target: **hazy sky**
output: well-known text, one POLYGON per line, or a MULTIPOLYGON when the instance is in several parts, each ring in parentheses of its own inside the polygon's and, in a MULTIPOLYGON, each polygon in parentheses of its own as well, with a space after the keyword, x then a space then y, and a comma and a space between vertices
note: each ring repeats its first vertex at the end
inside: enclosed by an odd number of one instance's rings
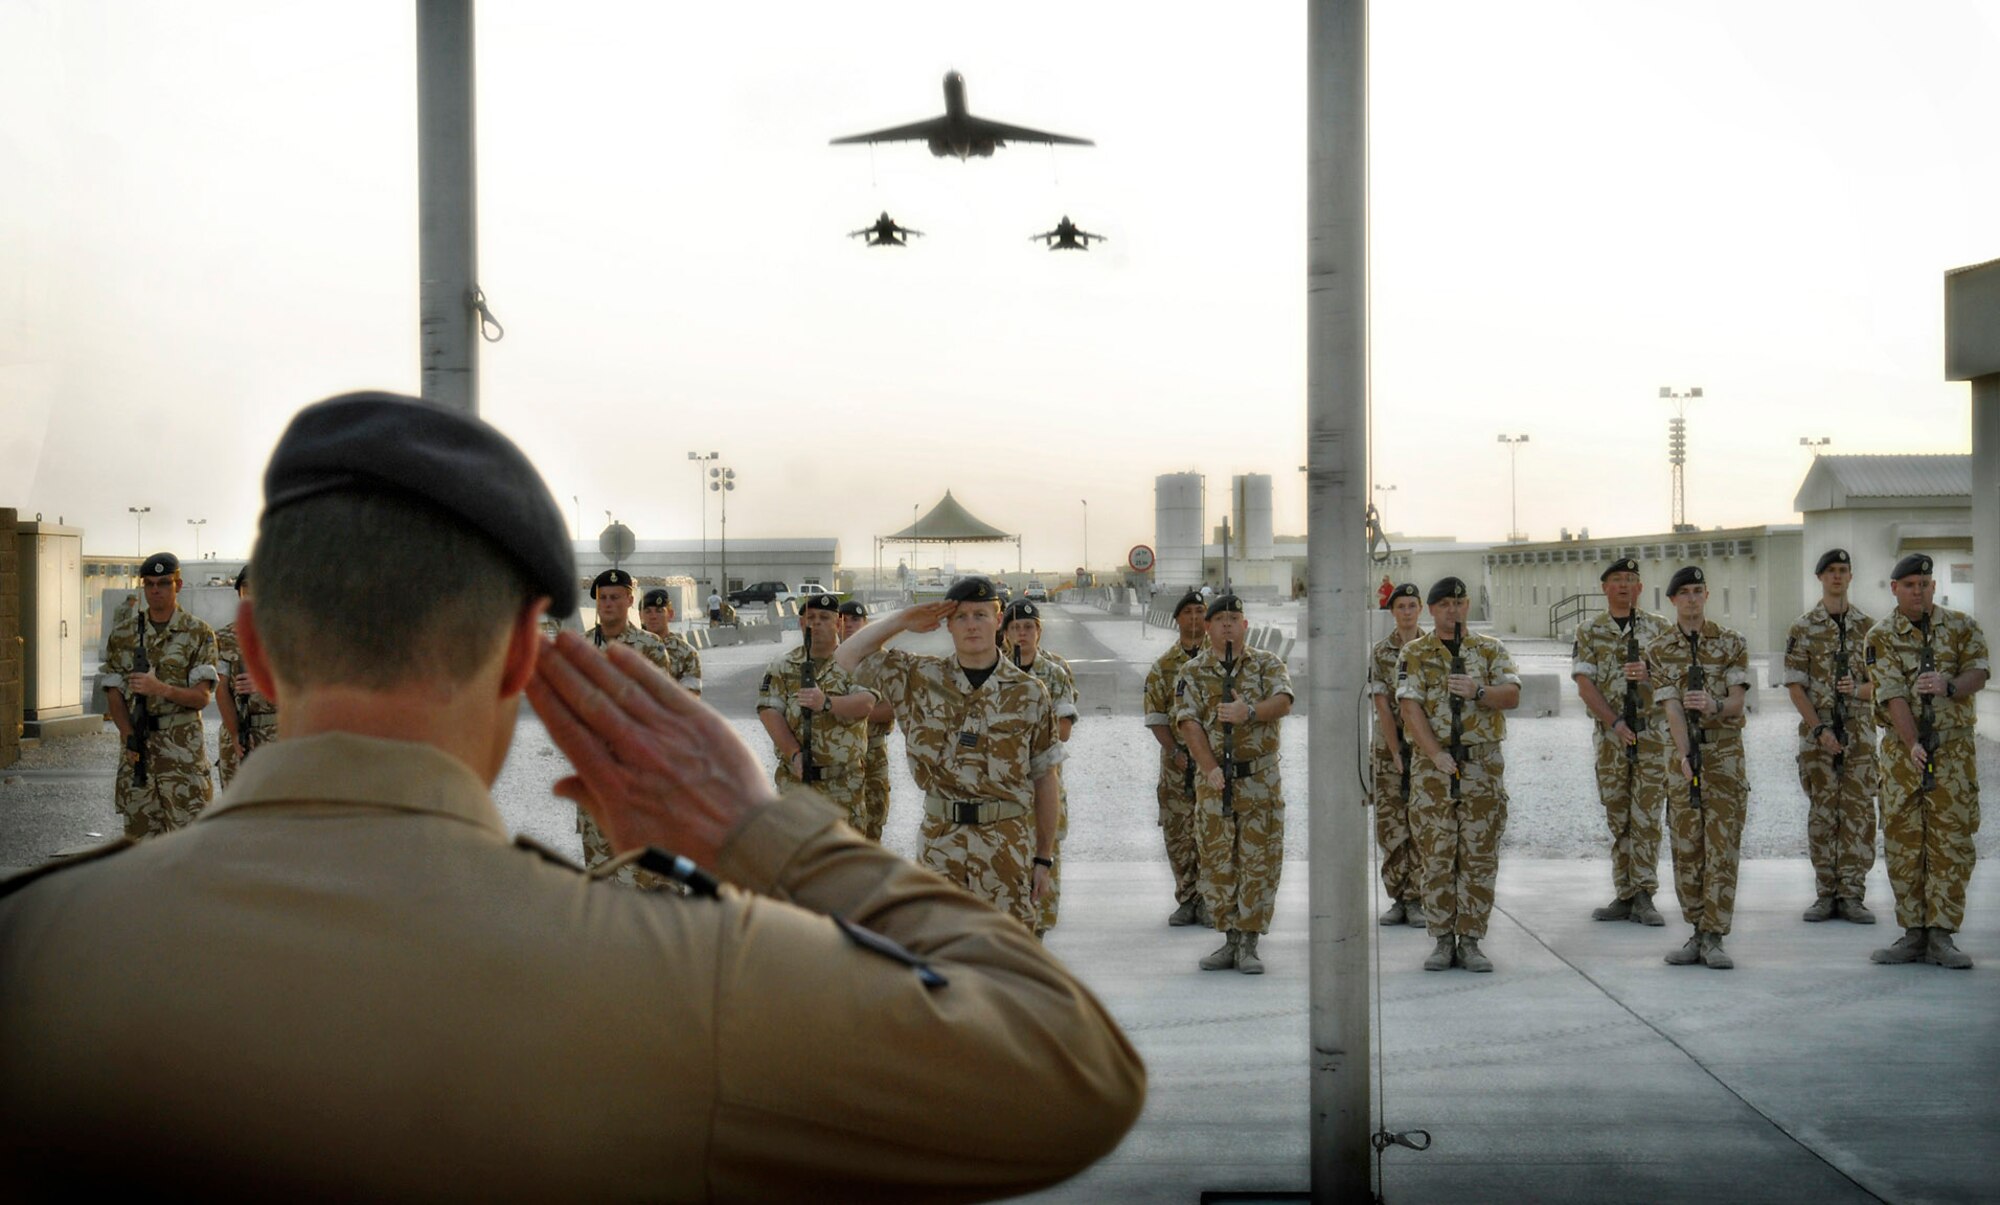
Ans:
MULTIPOLYGON (((1082 549, 1084 498, 1095 565, 1152 536, 1154 474, 1196 468, 1219 500, 1232 472, 1272 472, 1280 533, 1304 529, 1304 4, 568 4, 488 1, 479 6, 481 282, 508 336, 483 350, 483 415, 521 441, 587 534, 612 511, 646 539, 697 535, 700 495, 688 450, 717 451, 738 471, 733 536, 839 535, 849 565, 950 487, 977 515, 1024 536, 1029 566, 1073 567, 1082 549), (963 71, 974 113, 1095 139, 1097 148, 1008 147, 989 160, 935 160, 919 145, 829 148, 828 138, 936 115, 949 69, 963 71), (1112 240, 1087 254, 1049 253, 1027 239, 1066 213, 1112 240), (884 210, 930 237, 885 250, 842 237, 884 210)), ((1507 529, 1508 460, 1495 435, 1521 432, 1519 516, 1531 535, 1660 531, 1669 521, 1664 384, 1705 388, 1690 414, 1689 521, 1708 525, 1789 521, 1809 434, 1838 452, 1967 450, 1967 387, 1942 381, 1942 272, 2000 255, 2000 184, 1990 83, 2000 52, 2000 3, 1375 3, 1371 31, 1375 476, 1391 530, 1497 540, 1507 529)), ((187 520, 204 517, 203 550, 247 550, 269 446, 298 406, 348 388, 418 388, 414 21, 410 2, 0 0, 0 503, 86 527, 92 553, 133 549, 131 506, 150 506, 144 544, 194 552, 187 520)), ((961 564, 1012 567, 1012 547, 961 564)))

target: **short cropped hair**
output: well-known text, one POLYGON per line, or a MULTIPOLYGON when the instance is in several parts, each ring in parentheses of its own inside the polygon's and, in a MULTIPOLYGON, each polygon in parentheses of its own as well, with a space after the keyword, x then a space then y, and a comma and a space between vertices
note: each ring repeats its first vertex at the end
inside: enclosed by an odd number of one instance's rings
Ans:
POLYGON ((338 685, 382 689, 427 679, 463 683, 496 652, 516 618, 536 597, 525 574, 491 542, 435 507, 405 496, 350 491, 327 493, 293 503, 263 517, 252 561, 257 565, 256 625, 278 676, 298 686, 338 685))

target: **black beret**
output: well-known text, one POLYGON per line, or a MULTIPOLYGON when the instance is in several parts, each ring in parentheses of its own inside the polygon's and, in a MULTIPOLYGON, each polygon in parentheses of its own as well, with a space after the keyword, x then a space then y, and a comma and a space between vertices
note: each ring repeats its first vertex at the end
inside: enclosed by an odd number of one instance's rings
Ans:
POLYGON ((599 590, 606 587, 620 587, 633 588, 634 582, 630 574, 620 568, 613 568, 600 572, 593 580, 588 594, 593 600, 597 597, 599 590))
POLYGON ((249 582, 249 566, 247 563, 239 572, 234 582, 234 588, 236 592, 240 593, 249 582))
POLYGON ((1433 605, 1447 599, 1466 598, 1467 594, 1465 583, 1457 577, 1447 577, 1440 580, 1432 586, 1426 599, 1426 605, 1433 605))
POLYGON ((549 616, 560 619, 575 612, 577 599, 573 550, 565 521, 545 483, 524 453, 505 435, 476 417, 399 394, 367 392, 342 395, 310 406, 296 414, 278 442, 265 472, 265 515, 301 500, 336 491, 395 493, 435 507, 488 540, 520 568, 532 588, 550 598, 549 616))
POLYGON ((1920 553, 1912 553, 1900 559, 1891 572, 1891 580, 1898 580, 1915 575, 1931 575, 1933 571, 1933 562, 1930 556, 1920 553))
POLYGON ((1206 612, 1206 618, 1211 620, 1224 613, 1243 614, 1243 607, 1241 599, 1233 594, 1221 594, 1211 601, 1206 612))
POLYGON ((1705 584, 1705 576, 1700 566, 1687 566, 1678 570, 1672 575, 1667 588, 1667 598, 1674 598, 1684 587, 1694 584, 1705 584))
POLYGON ((657 587, 645 591, 642 602, 642 608, 663 607, 670 605, 670 594, 666 589, 657 587))
POLYGON ((1621 557, 1610 564, 1600 575, 1600 583, 1607 581, 1610 576, 1615 573, 1626 572, 1640 574, 1640 568, 1636 559, 1631 557, 1621 557))
POLYGON ((1204 606, 1204 601, 1199 591, 1191 590, 1186 593, 1175 603, 1172 614, 1177 616, 1181 610, 1190 605, 1200 607, 1204 606))
POLYGON ((1421 594, 1418 587, 1413 583, 1406 582, 1395 586, 1389 596, 1389 605, 1393 605, 1395 600, 1403 597, 1420 598, 1421 594))
POLYGON ((800 611, 818 611, 837 612, 839 608, 837 597, 831 594, 817 592, 808 596, 800 606, 800 611))
POLYGON ((850 599, 839 604, 838 613, 843 616, 864 618, 868 616, 867 608, 861 601, 850 599))
POLYGON ((1024 599, 1010 604, 1006 609, 1003 617, 1005 622, 1010 623, 1021 619, 1033 620, 1039 623, 1041 618, 1039 609, 1033 601, 1024 599))
POLYGON ((1827 551, 1821 555, 1816 564, 1815 575, 1823 574, 1830 566, 1838 564, 1851 566, 1851 558, 1845 549, 1835 548, 1827 551))
POLYGON ((158 552, 147 558, 140 570, 140 576, 167 576, 180 572, 180 563, 175 555, 169 552, 158 552))
POLYGON ((973 575, 961 579, 951 585, 945 596, 946 601, 959 602, 998 602, 999 595, 991 579, 982 575, 973 575))

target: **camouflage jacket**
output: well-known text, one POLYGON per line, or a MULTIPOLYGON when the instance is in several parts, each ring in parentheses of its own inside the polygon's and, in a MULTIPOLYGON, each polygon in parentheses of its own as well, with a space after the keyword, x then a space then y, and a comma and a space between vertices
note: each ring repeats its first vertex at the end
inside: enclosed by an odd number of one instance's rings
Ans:
POLYGON ((1054 706, 1056 719, 1070 719, 1073 723, 1079 716, 1080 697, 1072 673, 1066 660, 1044 649, 1039 650, 1035 661, 1026 667, 1028 673, 1040 681, 1049 693, 1054 706))
MULTIPOLYGON (((1747 643, 1741 634, 1704 620, 1699 637, 1699 656, 1704 675, 1704 690, 1722 701, 1735 686, 1754 686, 1749 668, 1747 643)), ((1655 702, 1679 701, 1689 688, 1688 681, 1693 664, 1689 642, 1676 623, 1646 649, 1648 669, 1654 683, 1655 702)), ((1697 721, 1703 730, 1742 729, 1746 721, 1743 712, 1731 717, 1703 713, 1697 721)))
MULTIPOLYGON (((1433 630, 1403 645, 1396 672, 1396 698, 1417 700, 1440 746, 1448 746, 1451 741, 1451 696, 1448 686, 1452 655, 1433 630)), ((1510 652, 1496 639, 1467 630, 1460 646, 1466 674, 1484 686, 1519 685, 1520 677, 1510 652)), ((1469 698, 1462 700, 1460 726, 1462 744, 1474 744, 1504 741, 1506 734, 1505 713, 1481 705, 1469 698)))
MULTIPOLYGON (((813 764, 824 767, 838 767, 858 774, 864 768, 867 749, 867 719, 841 720, 829 711, 813 713, 812 738, 813 764)), ((802 740, 804 712, 797 701, 807 659, 804 643, 769 662, 762 680, 756 706, 758 711, 773 710, 780 711, 794 738, 802 740)), ((829 656, 811 660, 816 686, 831 698, 858 693, 874 698, 874 693, 856 681, 829 656)))
MULTIPOLYGON (((1224 700, 1225 674, 1220 656, 1209 646, 1179 670, 1175 684, 1175 706, 1172 714, 1175 729, 1190 719, 1200 725, 1218 762, 1225 757, 1224 729, 1216 710, 1224 700)), ((1296 698, 1285 662, 1267 650, 1247 649, 1236 660, 1234 689, 1236 699, 1254 704, 1280 694, 1296 698)), ((1233 755, 1236 761, 1249 761, 1280 752, 1280 720, 1252 720, 1233 725, 1233 755)))
MULTIPOLYGON (((1571 677, 1589 677, 1613 711, 1622 721, 1628 684, 1624 676, 1624 664, 1635 659, 1643 661, 1651 644, 1671 630, 1672 624, 1663 616, 1635 607, 1629 633, 1608 612, 1598 613, 1579 626, 1573 639, 1571 677), (1637 640, 1638 658, 1628 656, 1632 638, 1637 640)), ((1629 685, 1636 690, 1637 715, 1642 726, 1654 715, 1654 683, 1634 682, 1629 685)))
MULTIPOLYGON (((1921 714, 1922 698, 1914 689, 1926 640, 1925 632, 1898 610, 1874 626, 1867 640, 1867 664, 1876 688, 1874 700, 1880 722, 1889 723, 1888 700, 1905 698, 1914 718, 1921 714)), ((1933 607, 1928 639, 1937 671, 1953 678, 1972 669, 1990 670, 1988 645, 1981 629, 1969 615, 1942 607, 1933 607)), ((1953 698, 1930 696, 1934 730, 1941 734, 1968 731, 1975 727, 1976 709, 1973 694, 1960 694, 1953 698)))
MULTIPOLYGON (((1145 681, 1143 697, 1144 724, 1149 727, 1161 725, 1173 726, 1174 688, 1179 671, 1197 656, 1207 646, 1199 644, 1192 653, 1176 642, 1154 662, 1145 681)), ((1177 731, 1174 738, 1177 745, 1180 741, 1177 731)))
MULTIPOLYGON (((869 672, 869 662, 865 662, 850 674, 853 680, 876 695, 879 703, 888 701, 880 682, 869 672)), ((893 721, 878 721, 871 719, 867 725, 869 746, 877 748, 886 746, 887 739, 894 726, 893 721)))
MULTIPOLYGON (((169 686, 186 687, 202 681, 213 683, 217 680, 217 646, 213 629, 179 606, 163 630, 146 621, 143 606, 114 628, 101 669, 100 686, 126 692, 128 705, 135 701, 125 687, 126 676, 133 672, 141 626, 146 627, 145 650, 152 675, 169 686)), ((200 709, 188 708, 159 697, 147 699, 148 711, 155 719, 186 713, 197 713, 200 709)))
POLYGON ((667 673, 684 689, 698 693, 702 690, 702 670, 698 651, 682 636, 670 630, 662 640, 667 658, 667 673))
MULTIPOLYGON (((217 650, 217 671, 222 680, 229 683, 232 692, 234 676, 247 672, 244 666, 234 624, 232 622, 215 631, 217 650)), ((263 717, 276 716, 277 704, 255 690, 239 698, 245 718, 254 720, 263 717)), ((225 701, 222 705, 231 705, 225 701)))
POLYGON ((635 624, 628 623, 619 636, 608 638, 601 635, 601 626, 593 626, 583 637, 600 648, 609 643, 623 643, 635 649, 661 670, 670 672, 666 646, 660 639, 635 624))
POLYGON ((1401 712, 1395 701, 1396 669, 1403 645, 1397 643, 1394 629, 1390 633, 1371 647, 1366 692, 1371 699, 1370 710, 1372 715, 1372 699, 1377 696, 1388 697, 1394 722, 1392 732, 1386 733, 1378 730, 1374 734, 1374 745, 1385 746, 1393 740, 1398 743, 1403 739, 1401 712))
POLYGON ((1065 746, 1057 738, 1054 704, 1042 683, 1004 658, 975 691, 953 657, 915 654, 884 648, 861 663, 860 672, 880 684, 882 696, 892 705, 902 731, 913 776, 921 789, 950 801, 1001 800, 1033 807, 1033 781, 1065 759, 1065 746))
MULTIPOLYGON (((1785 648, 1783 684, 1802 686, 1822 721, 1831 724, 1837 702, 1835 661, 1844 646, 1849 672, 1858 684, 1867 681, 1867 638, 1876 621, 1851 604, 1845 615, 1845 631, 1826 610, 1823 600, 1790 627, 1785 648)), ((1844 723, 1851 731, 1857 730, 1872 744, 1875 723, 1870 706, 1849 696, 1846 701, 1844 723)), ((1800 718, 1799 734, 1809 737, 1812 726, 1800 718)))

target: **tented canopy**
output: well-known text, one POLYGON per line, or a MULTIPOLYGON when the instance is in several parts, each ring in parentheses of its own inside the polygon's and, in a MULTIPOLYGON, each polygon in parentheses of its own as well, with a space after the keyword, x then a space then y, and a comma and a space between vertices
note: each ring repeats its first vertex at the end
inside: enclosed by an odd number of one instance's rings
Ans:
POLYGON ((882 538, 889 541, 953 543, 1010 540, 1015 536, 974 517, 947 491, 942 500, 907 529, 882 538))

